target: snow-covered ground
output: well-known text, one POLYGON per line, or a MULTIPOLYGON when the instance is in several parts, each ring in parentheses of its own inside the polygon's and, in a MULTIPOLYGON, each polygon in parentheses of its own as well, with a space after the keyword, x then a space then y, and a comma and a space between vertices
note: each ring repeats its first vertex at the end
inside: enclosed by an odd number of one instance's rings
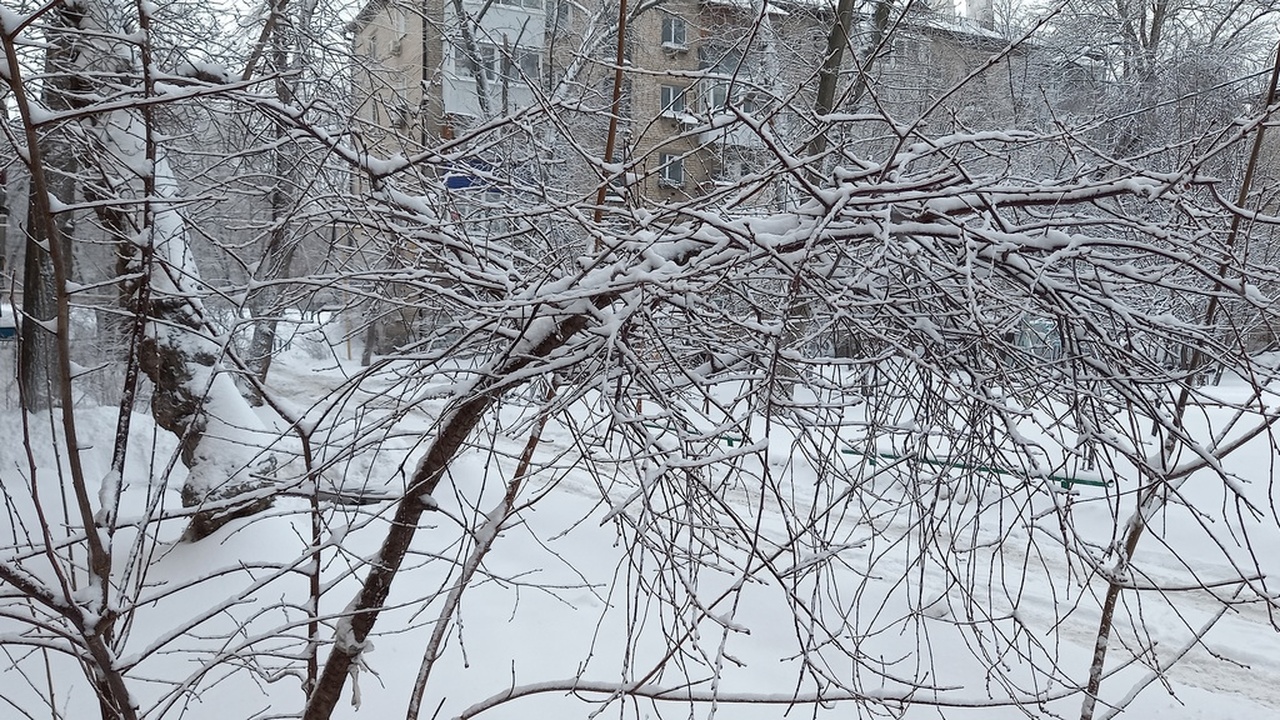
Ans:
MULTIPOLYGON (((858 439, 752 419, 747 436, 703 442, 705 465, 663 464, 676 433, 650 425, 650 458, 588 421, 591 395, 549 419, 518 513, 508 520, 465 594, 425 693, 421 717, 451 718, 516 687, 531 693, 482 713, 485 718, 627 717, 766 718, 887 716, 965 718, 1077 717, 1107 585, 1085 560, 1120 541, 1136 488, 1122 477, 1107 488, 1078 486, 1070 493, 1025 477, 924 466, 839 451, 858 439), (627 684, 669 690, 671 700, 619 699, 602 690, 627 684), (850 688, 865 695, 861 702, 795 703, 794 698, 847 696, 850 688), (689 693, 723 698, 691 706, 680 698, 689 693), (1042 699, 1020 708, 1009 703, 1035 694, 1042 699)), ((296 716, 302 706, 311 530, 308 499, 285 496, 268 515, 236 522, 197 544, 178 541, 182 523, 147 524, 143 543, 127 523, 115 536, 117 582, 139 601, 118 654, 146 717, 243 718, 296 716)), ((1238 578, 1280 570, 1280 537, 1271 482, 1276 454, 1266 433, 1230 457, 1229 471, 1261 512, 1255 517, 1225 496, 1221 481, 1203 472, 1191 477, 1139 546, 1130 581, 1186 590, 1122 592, 1098 717, 1122 701, 1128 718, 1272 719, 1280 712, 1280 644, 1268 606, 1238 578)), ((416 541, 336 717, 402 717, 442 603, 484 517, 499 500, 531 428, 533 404, 507 402, 454 465, 416 541)), ((440 378, 411 379, 413 368, 393 365, 351 384, 361 369, 345 357, 318 359, 297 346, 276 360, 270 387, 307 421, 324 485, 392 495, 400 491, 442 408, 440 378)), ((35 416, 25 432, 9 391, 0 418, 0 467, 7 502, 0 519, 9 557, 52 583, 48 566, 20 549, 41 544, 29 470, 56 538, 66 532, 55 431, 48 415, 35 416)), ((23 641, 26 606, 6 597, 0 619, 0 717, 94 717, 92 693, 75 661, 23 641)), ((385 535, 393 504, 323 507, 321 639, 326 644, 385 535)), ((177 440, 136 412, 121 517, 141 521, 150 502, 176 509, 184 470, 174 455, 177 440)), ((88 478, 107 473, 117 408, 85 405, 77 411, 88 478)), ((1222 429, 1220 416, 1191 417, 1196 433, 1222 429)), ((301 446, 285 432, 276 451, 296 455, 301 446)), ((282 473, 302 473, 297 458, 282 473)), ((1219 393, 1245 392, 1227 382, 1219 393)))

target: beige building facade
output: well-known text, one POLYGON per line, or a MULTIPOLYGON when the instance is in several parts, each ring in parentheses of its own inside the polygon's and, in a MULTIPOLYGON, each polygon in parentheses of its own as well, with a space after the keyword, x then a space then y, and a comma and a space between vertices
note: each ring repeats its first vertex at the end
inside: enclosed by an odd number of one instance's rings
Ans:
MULTIPOLYGON (((785 194, 761 178, 778 172, 785 157, 800 157, 818 126, 812 115, 817 77, 835 15, 835 0, 667 0, 629 17, 616 147, 613 158, 603 158, 612 100, 617 4, 595 7, 565 0, 429 0, 413 5, 393 0, 372 0, 350 26, 354 54, 353 94, 359 138, 374 152, 411 154, 454 142, 474 127, 514 125, 517 149, 504 152, 478 138, 472 145, 487 173, 513 172, 517 183, 548 182, 568 197, 587 197, 608 176, 611 201, 660 206, 734 191, 736 207, 780 207, 785 194), (529 159, 535 149, 544 159, 529 159)), ((1020 51, 1001 53, 1008 42, 989 28, 989 4, 973 4, 986 23, 959 17, 952 11, 913 10, 898 23, 891 38, 870 50, 875 31, 870 18, 858 18, 852 44, 865 49, 861 58, 847 52, 841 87, 853 87, 862 72, 865 92, 845 92, 844 112, 870 108, 901 124, 919 120, 932 131, 1015 122, 1020 51)), ((874 152, 874 137, 886 135, 886 123, 838 122, 831 139, 846 152, 874 152)))

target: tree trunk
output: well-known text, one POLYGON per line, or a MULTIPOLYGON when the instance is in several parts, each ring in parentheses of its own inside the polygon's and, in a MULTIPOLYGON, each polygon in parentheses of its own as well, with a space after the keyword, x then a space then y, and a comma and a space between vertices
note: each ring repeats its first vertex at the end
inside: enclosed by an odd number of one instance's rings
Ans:
POLYGON ((211 534, 230 520, 263 511, 271 506, 272 498, 265 491, 276 466, 272 455, 255 451, 262 444, 263 429, 229 375, 220 370, 218 346, 209 341, 191 342, 204 334, 203 323, 183 297, 153 297, 147 311, 153 319, 141 344, 140 366, 155 386, 151 410, 157 424, 179 436, 181 458, 189 473, 181 492, 184 507, 211 506, 193 515, 184 538, 195 541, 211 534), (237 423, 210 413, 207 406, 214 400, 241 404, 247 422, 237 423), (245 432, 259 437, 242 438, 245 432))
MULTIPOLYGON (((292 182, 292 168, 282 149, 284 137, 283 130, 277 127, 277 146, 273 151, 277 186, 271 191, 272 221, 269 238, 255 276, 260 280, 278 279, 288 274, 298 244, 297 239, 290 236, 291 229, 288 222, 292 198, 289 188, 292 182)), ((250 371, 260 383, 265 381, 272 363, 280 313, 284 308, 280 300, 280 292, 276 287, 268 285, 251 291, 246 301, 253 318, 253 332, 248 351, 247 363, 250 371)), ((250 400, 257 406, 261 401, 256 392, 250 391, 250 400)))
MULTIPOLYGON (((23 409, 30 411, 45 410, 56 404, 61 394, 61 377, 56 369, 57 340, 54 330, 57 309, 54 262, 48 249, 49 240, 35 202, 31 201, 28 207, 27 238, 24 264, 22 306, 24 320, 21 326, 18 368, 23 409)), ((74 230, 69 212, 59 216, 60 236, 56 241, 61 243, 65 260, 70 254, 69 236, 74 230)), ((74 190, 74 180, 55 172, 51 177, 60 188, 57 192, 60 199, 64 197, 62 190, 74 190)), ((56 151, 49 154, 53 160, 59 158, 56 151)))
MULTIPOLYGON (((56 370, 57 344, 55 332, 57 309, 55 274, 47 227, 41 214, 41 204, 30 194, 38 191, 33 182, 29 190, 27 232, 23 278, 22 306, 24 318, 18 364, 23 409, 33 411, 47 409, 56 403, 61 394, 61 377, 56 370)), ((66 111, 82 105, 86 82, 74 68, 82 48, 72 32, 52 32, 47 39, 42 100, 50 112, 66 111)), ((63 128, 55 128, 41 137, 40 152, 47 170, 47 190, 68 206, 75 202, 79 165, 74 147, 63 128)), ((64 210, 55 217, 65 278, 71 276, 71 240, 74 235, 74 215, 64 210)), ((52 14, 54 25, 60 30, 70 31, 78 28, 83 14, 66 5, 61 5, 52 14)))
MULTIPOLYGON (((273 438, 222 363, 228 351, 218 339, 220 334, 206 322, 203 304, 198 295, 199 275, 182 216, 168 200, 179 197, 178 186, 166 161, 147 140, 148 163, 156 172, 146 182, 147 209, 144 213, 141 255, 148 264, 141 268, 146 286, 137 303, 149 320, 140 345, 139 365, 154 385, 151 410, 157 424, 179 436, 180 457, 189 472, 182 489, 183 506, 197 508, 184 537, 189 540, 202 539, 232 519, 260 512, 272 504, 270 491, 277 462, 268 449, 273 438)), ((121 161, 140 135, 149 137, 150 128, 130 114, 111 123, 118 131, 103 143, 121 161)))
MULTIPOLYGON (((272 223, 267 244, 254 276, 260 280, 276 279, 288 274, 298 242, 292 235, 288 220, 294 200, 292 190, 296 173, 296 161, 301 151, 287 142, 283 126, 277 125, 274 129, 272 156, 275 183, 270 194, 272 223)), ((277 289, 269 285, 249 292, 247 303, 253 317, 253 332, 247 359, 250 372, 261 382, 265 381, 273 360, 279 315, 282 310, 277 289)), ((290 69, 290 39, 285 32, 294 30, 295 24, 285 17, 286 0, 273 0, 270 26, 271 68, 277 75, 275 82, 276 97, 283 105, 294 103, 295 93, 284 77, 290 69)), ((304 3, 298 23, 304 27, 310 25, 310 13, 315 3, 304 3)), ((257 392, 250 390, 250 400, 254 405, 262 404, 257 392)))
MULTIPOLYGON (((185 221, 178 209, 181 198, 178 182, 157 143, 153 106, 144 104, 100 113, 78 127, 92 139, 95 184, 90 192, 112 202, 95 204, 104 227, 120 247, 120 258, 140 280, 126 301, 126 310, 145 315, 145 330, 139 344, 138 364, 154 385, 152 412, 158 425, 178 435, 181 458, 189 471, 182 490, 183 505, 195 509, 185 538, 201 539, 233 518, 263 510, 273 502, 270 492, 276 461, 268 449, 275 435, 267 430, 222 364, 227 354, 220 333, 208 324, 199 291, 201 284, 185 221), (140 176, 136 168, 151 169, 140 176)), ((114 45, 112 30, 90 4, 79 19, 88 40, 76 59, 77 65, 116 66, 122 75, 140 70, 142 87, 149 96, 154 93, 149 42, 140 44, 137 59, 130 48, 114 45)), ((144 18, 143 38, 151 37, 144 18)), ((92 87, 82 96, 93 97, 92 87)))

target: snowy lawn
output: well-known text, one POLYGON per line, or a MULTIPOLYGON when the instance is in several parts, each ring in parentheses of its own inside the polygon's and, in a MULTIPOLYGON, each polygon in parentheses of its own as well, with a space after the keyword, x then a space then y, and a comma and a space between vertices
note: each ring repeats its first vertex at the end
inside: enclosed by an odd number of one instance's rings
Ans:
MULTIPOLYGON (((910 458, 945 458, 951 449, 941 437, 921 455, 886 433, 869 442, 862 409, 847 408, 838 427, 802 426, 734 410, 704 413, 704 427, 671 424, 660 417, 613 428, 598 420, 599 397, 589 394, 550 417, 515 507, 462 597, 422 700, 422 717, 553 718, 590 716, 755 718, 894 715, 955 718, 1070 717, 1078 713, 1106 586, 1097 569, 1131 513, 1136 486, 1123 463, 1109 471, 1107 487, 1077 486, 1068 494, 1048 475, 1082 471, 1047 449, 1043 472, 991 472, 1002 458, 958 468, 910 458)), ((180 542, 181 521, 144 521, 176 508, 184 471, 175 458, 176 439, 136 413, 121 516, 131 520, 115 535, 117 596, 134 610, 116 652, 146 717, 243 718, 296 716, 304 699, 312 528, 300 444, 284 432, 275 447, 300 496, 280 498, 268 514, 236 522, 199 543, 180 542)), ((1273 447, 1265 433, 1230 457, 1229 475, 1264 515, 1255 519, 1223 494, 1222 481, 1202 470, 1185 483, 1139 547, 1129 581, 1179 590, 1122 592, 1100 711, 1122 700, 1130 717, 1271 719, 1280 708, 1280 649, 1267 608, 1238 581, 1256 563, 1270 573, 1280 570, 1280 539, 1272 502, 1273 447)), ((535 404, 509 401, 453 465, 398 577, 338 717, 402 717, 444 600, 511 478, 534 420, 535 404)), ((277 360, 271 387, 312 425, 313 462, 325 488, 396 498, 441 409, 441 387, 404 382, 413 367, 392 364, 352 385, 360 370, 347 361, 318 361, 299 350, 277 360)), ((91 689, 77 664, 52 641, 36 641, 17 614, 42 612, 7 595, 0 623, 6 663, 0 672, 1 717, 96 715, 91 689)), ((28 449, 41 508, 58 536, 75 522, 66 516, 49 416, 33 416, 27 443, 19 414, 10 407, 0 417, 0 466, 5 492, 4 535, 27 570, 42 566, 22 549, 39 544, 28 449)), ((321 660, 386 531, 393 501, 356 506, 321 503, 321 660)), ((88 477, 100 478, 108 469, 116 409, 86 406, 77 410, 88 477)), ((1230 433, 1226 410, 1187 417, 1192 433, 1230 433)), ((1048 449, 1068 443, 1050 443, 1031 418, 1019 431, 1048 449)), ((1229 379, 1213 392, 1238 401, 1248 388, 1229 379)))

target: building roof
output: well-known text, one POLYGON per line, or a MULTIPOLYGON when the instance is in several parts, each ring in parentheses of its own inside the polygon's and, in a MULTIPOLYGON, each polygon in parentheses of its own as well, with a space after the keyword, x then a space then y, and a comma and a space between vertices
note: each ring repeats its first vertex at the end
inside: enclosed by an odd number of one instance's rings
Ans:
MULTIPOLYGON (((759 12, 759 0, 702 0, 703 3, 710 6, 717 6, 750 11, 755 12, 759 12)), ((777 17, 784 17, 790 15, 790 13, 773 0, 765 0, 764 4, 767 14, 777 17)))
POLYGON ((999 31, 983 25, 976 20, 963 16, 945 13, 921 11, 913 13, 904 21, 907 26, 927 31, 938 31, 956 36, 968 37, 995 42, 1007 43, 1011 40, 999 31))
MULTIPOLYGON (((929 33, 945 33, 952 36, 984 41, 991 44, 1002 43, 1006 44, 1011 40, 998 30, 984 25, 975 19, 950 12, 932 10, 915 3, 906 10, 904 17, 902 8, 895 6, 890 23, 898 22, 906 29, 929 33)), ((826 14, 835 14, 837 0, 766 0, 780 9, 789 8, 794 11, 815 11, 826 14)), ((746 7, 752 6, 756 0, 704 0, 704 2, 734 4, 746 7)), ((871 16, 866 11, 855 10, 855 14, 865 21, 871 16)))
POLYGON ((391 0, 368 0, 361 9, 355 18, 346 24, 345 29, 348 33, 355 34, 365 27, 382 10, 387 7, 391 0))

